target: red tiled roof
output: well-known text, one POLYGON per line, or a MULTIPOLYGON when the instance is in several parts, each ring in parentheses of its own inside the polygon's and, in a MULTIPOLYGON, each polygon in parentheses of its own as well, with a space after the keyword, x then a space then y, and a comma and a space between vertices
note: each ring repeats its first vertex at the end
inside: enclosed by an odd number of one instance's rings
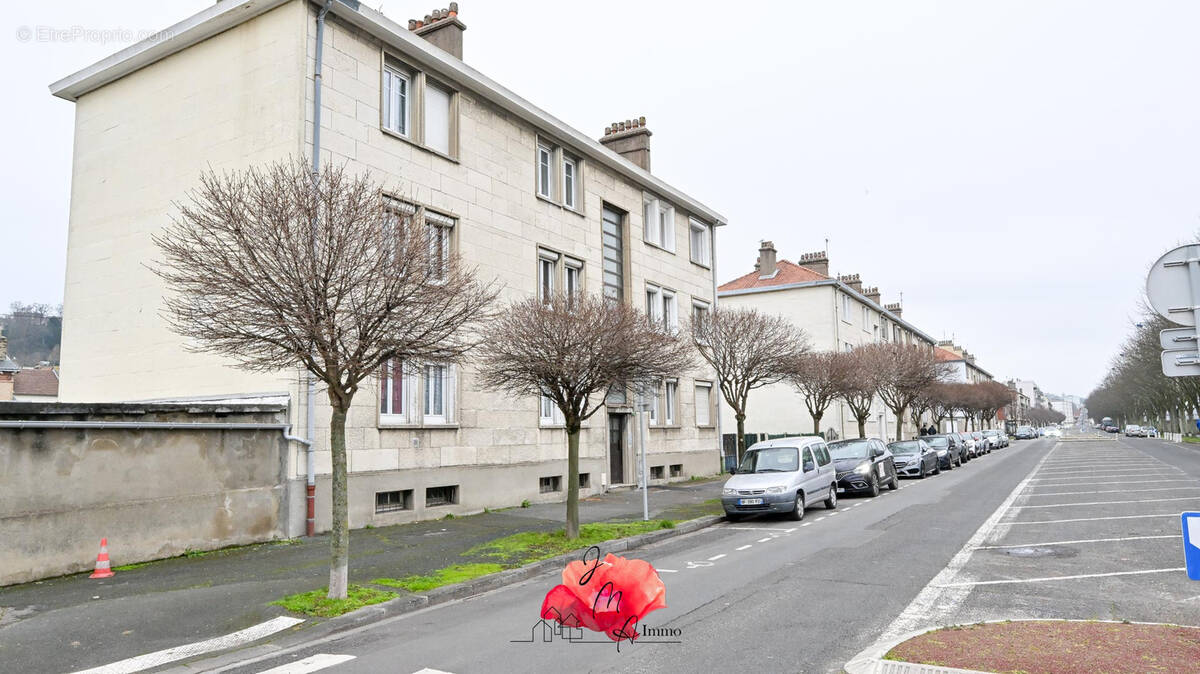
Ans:
POLYGON ((941 347, 935 347, 935 359, 941 362, 948 362, 964 360, 960 355, 941 347))
POLYGON ((25 395, 58 396, 59 380, 53 369, 24 369, 14 374, 13 383, 15 395, 25 395))
POLYGON ((719 286, 719 291, 739 290, 768 287, 824 280, 829 280, 829 277, 786 260, 778 260, 777 265, 777 273, 771 278, 759 278, 760 272, 754 271, 719 286))

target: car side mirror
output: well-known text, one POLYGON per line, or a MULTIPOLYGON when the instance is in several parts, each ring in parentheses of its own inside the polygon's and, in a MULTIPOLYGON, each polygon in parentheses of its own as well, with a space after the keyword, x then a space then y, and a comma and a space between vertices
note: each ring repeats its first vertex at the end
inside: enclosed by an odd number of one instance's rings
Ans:
POLYGON ((805 462, 803 466, 803 472, 811 472, 815 470, 815 464, 811 462, 805 462))
POLYGON ((884 451, 878 448, 875 448, 872 452, 872 458, 878 458, 884 455, 884 451))

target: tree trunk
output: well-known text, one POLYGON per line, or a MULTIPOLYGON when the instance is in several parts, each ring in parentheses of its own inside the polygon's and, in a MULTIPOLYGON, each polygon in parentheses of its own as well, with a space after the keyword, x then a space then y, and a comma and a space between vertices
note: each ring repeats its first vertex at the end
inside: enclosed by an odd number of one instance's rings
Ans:
POLYGON ((866 438, 866 423, 867 417, 856 417, 858 423, 859 437, 862 438, 866 438))
POLYGON ((331 562, 327 598, 332 599, 343 599, 347 598, 348 582, 349 537, 347 480, 347 462, 345 434, 346 408, 334 401, 330 429, 330 441, 332 464, 332 507, 331 562))
POLYGON ((820 422, 823 416, 823 411, 812 413, 813 425, 814 434, 820 435, 820 427, 819 429, 820 422))
POLYGON ((580 530, 579 515, 579 444, 580 424, 577 422, 568 424, 567 428, 568 450, 568 477, 566 511, 566 538, 572 540, 578 538, 580 530))
POLYGON ((907 408, 901 407, 900 409, 892 411, 896 414, 896 441, 903 440, 902 433, 903 429, 904 415, 907 408))
POLYGON ((737 462, 739 466, 746 451, 744 425, 745 417, 745 413, 739 413, 735 415, 736 422, 737 440, 736 446, 737 448, 737 462))

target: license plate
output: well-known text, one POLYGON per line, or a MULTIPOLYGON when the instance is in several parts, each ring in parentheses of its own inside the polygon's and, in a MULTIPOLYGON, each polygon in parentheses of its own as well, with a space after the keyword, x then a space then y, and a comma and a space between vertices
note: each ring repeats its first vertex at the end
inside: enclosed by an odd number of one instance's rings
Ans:
POLYGON ((842 494, 840 493, 845 493, 846 489, 841 487, 837 488, 837 493, 842 494))
POLYGON ((739 499, 739 505, 759 505, 763 503, 763 498, 749 498, 747 499, 739 499))

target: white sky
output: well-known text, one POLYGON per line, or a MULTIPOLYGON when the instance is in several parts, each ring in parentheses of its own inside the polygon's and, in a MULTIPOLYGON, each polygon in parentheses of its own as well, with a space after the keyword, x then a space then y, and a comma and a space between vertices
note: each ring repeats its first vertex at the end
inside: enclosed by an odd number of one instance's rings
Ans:
MULTIPOLYGON (((461 3, 466 61, 575 127, 598 137, 610 121, 645 115, 652 132, 653 172, 726 215, 732 223, 718 234, 718 274, 721 282, 750 271, 760 239, 772 239, 785 260, 830 244, 832 272, 858 273, 893 303, 904 292, 904 316, 933 337, 955 337, 996 377, 1035 378, 1045 391, 1087 395, 1130 326, 1146 269, 1159 254, 1199 230, 1200 112, 1195 67, 1200 61, 1200 2, 1154 0, 1124 2, 1031 0, 723 3, 707 1, 626 3, 468 0, 461 3)), ((0 240, 0 308, 15 300, 59 303, 62 295, 69 194, 73 105, 49 96, 46 85, 125 46, 120 37, 43 40, 38 27, 157 31, 211 4, 211 0, 8 3, 0 21, 0 55, 7 65, 1 119, 8 130, 0 193, 8 213, 0 240), (18 39, 22 26, 33 29, 31 40, 18 39)), ((381 8, 399 22, 426 14, 436 2, 389 2, 381 8)))

